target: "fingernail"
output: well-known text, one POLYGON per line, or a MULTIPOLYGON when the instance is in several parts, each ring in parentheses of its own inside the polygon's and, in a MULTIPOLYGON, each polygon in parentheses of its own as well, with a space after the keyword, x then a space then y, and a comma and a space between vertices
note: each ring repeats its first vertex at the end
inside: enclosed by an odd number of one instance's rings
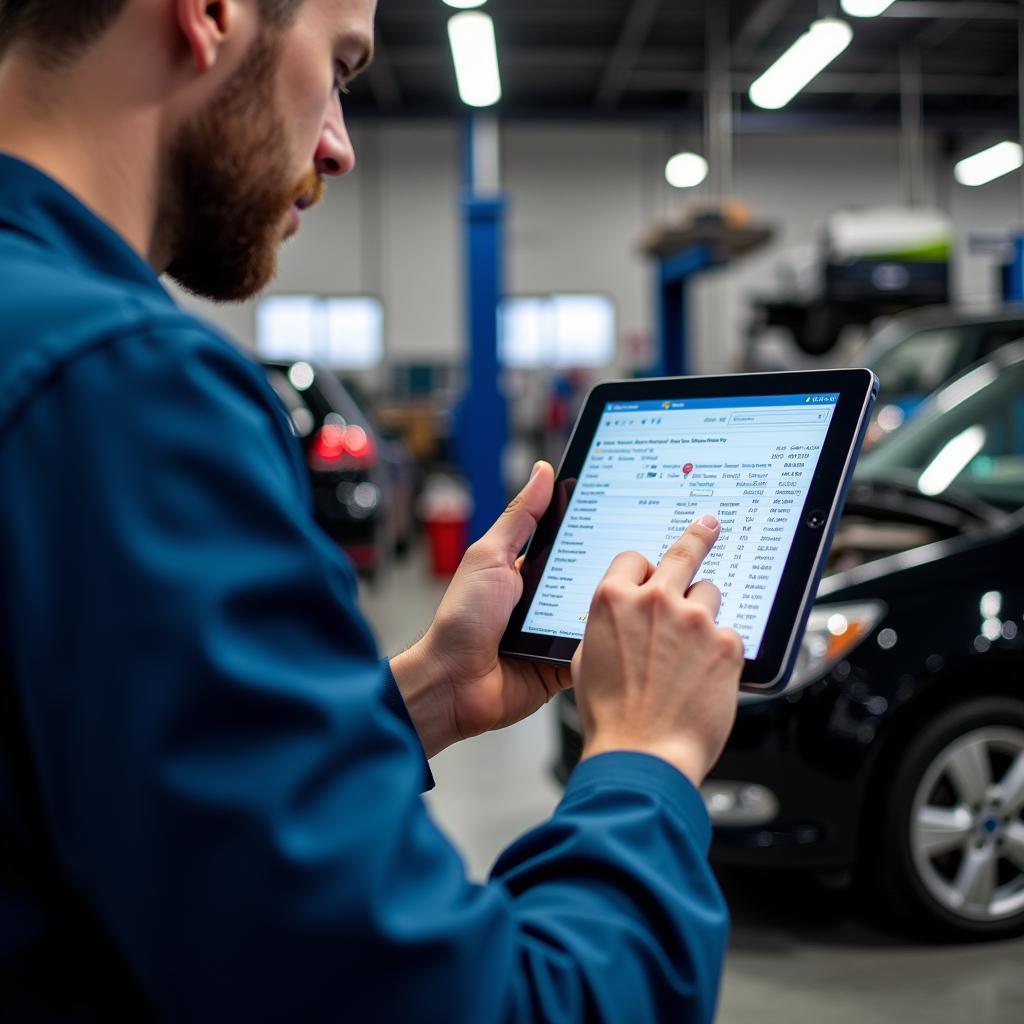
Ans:
POLYGON ((534 464, 530 477, 530 481, 537 475, 540 470, 542 463, 543 462, 539 461, 534 464))
POLYGON ((712 531, 718 530, 719 524, 719 520, 714 515, 708 514, 702 517, 699 521, 703 526, 712 531))

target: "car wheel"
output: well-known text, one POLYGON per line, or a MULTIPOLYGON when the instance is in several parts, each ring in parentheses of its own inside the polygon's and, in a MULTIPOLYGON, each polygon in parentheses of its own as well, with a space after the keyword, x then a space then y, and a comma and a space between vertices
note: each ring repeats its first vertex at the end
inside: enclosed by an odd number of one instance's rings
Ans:
POLYGON ((940 938, 965 940, 1006 937, 1024 930, 1024 704, 1010 699, 993 697, 969 701, 950 708, 921 729, 898 758, 883 803, 872 868, 876 888, 905 922, 940 938))

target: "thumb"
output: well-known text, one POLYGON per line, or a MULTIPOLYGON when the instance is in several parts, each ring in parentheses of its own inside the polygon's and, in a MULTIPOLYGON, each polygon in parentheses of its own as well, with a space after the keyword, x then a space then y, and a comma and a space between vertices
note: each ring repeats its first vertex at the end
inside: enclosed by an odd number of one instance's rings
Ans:
POLYGON ((549 463, 541 461, 536 463, 529 481, 511 502, 487 534, 488 539, 499 544, 515 557, 534 531, 539 520, 551 502, 554 483, 554 470, 549 463))

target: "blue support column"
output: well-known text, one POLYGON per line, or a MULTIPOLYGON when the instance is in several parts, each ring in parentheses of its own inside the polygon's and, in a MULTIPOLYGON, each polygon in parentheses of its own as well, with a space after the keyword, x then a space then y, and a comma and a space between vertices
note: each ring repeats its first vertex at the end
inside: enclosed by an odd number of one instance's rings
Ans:
POLYGON ((714 265, 710 248, 705 243, 696 243, 676 253, 658 260, 658 341, 659 365, 656 372, 664 376, 678 376, 689 373, 688 289, 692 278, 714 265))
POLYGON ((1024 304, 1024 235, 1015 235, 1012 240, 1012 260, 1007 270, 1005 285, 1005 299, 1008 303, 1017 304, 1024 304))
POLYGON ((457 447, 462 469, 468 479, 474 500, 474 510, 470 525, 469 538, 471 542, 485 533, 505 507, 507 497, 502 472, 508 433, 506 400, 500 389, 500 369, 498 359, 498 309, 503 293, 503 253, 505 200, 498 194, 480 195, 474 186, 477 179, 474 166, 473 121, 467 122, 467 192, 463 200, 464 218, 468 348, 467 391, 462 401, 456 423, 457 447))

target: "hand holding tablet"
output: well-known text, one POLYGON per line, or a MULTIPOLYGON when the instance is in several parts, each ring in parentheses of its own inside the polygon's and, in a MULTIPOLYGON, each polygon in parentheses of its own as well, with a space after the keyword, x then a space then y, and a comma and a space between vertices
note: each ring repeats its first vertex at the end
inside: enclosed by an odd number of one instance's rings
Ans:
POLYGON ((523 564, 524 593, 502 642, 503 653, 557 663, 570 662, 585 631, 595 590, 616 554, 633 549, 657 566, 688 525, 707 512, 721 520, 721 535, 699 574, 715 582, 723 597, 718 622, 739 632, 745 645, 743 689, 771 693, 786 685, 877 388, 876 378, 865 369, 604 383, 590 392, 555 482, 555 499, 539 525, 523 564))

